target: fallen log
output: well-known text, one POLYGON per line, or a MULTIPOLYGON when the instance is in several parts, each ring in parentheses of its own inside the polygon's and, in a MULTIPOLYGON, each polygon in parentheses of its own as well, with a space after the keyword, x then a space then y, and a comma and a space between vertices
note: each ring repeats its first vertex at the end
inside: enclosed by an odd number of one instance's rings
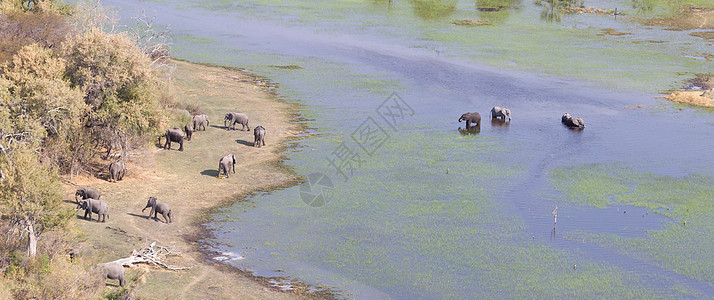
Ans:
POLYGON ((136 264, 144 263, 162 267, 171 270, 181 270, 190 269, 193 267, 183 267, 170 265, 164 262, 166 257, 170 255, 180 255, 180 253, 174 251, 169 248, 157 245, 155 240, 150 245, 139 250, 133 250, 131 256, 103 264, 117 263, 127 267, 132 267, 136 264))

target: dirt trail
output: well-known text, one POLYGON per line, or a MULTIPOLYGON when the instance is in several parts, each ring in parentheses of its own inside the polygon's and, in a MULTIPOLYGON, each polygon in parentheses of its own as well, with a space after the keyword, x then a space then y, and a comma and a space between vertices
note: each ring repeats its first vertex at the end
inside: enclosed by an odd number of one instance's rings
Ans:
POLYGON ((87 237, 81 244, 87 251, 85 255, 88 261, 104 262, 128 256, 133 249, 138 249, 154 241, 161 245, 173 247, 182 254, 169 260, 170 264, 194 267, 186 271, 168 271, 148 266, 148 273, 139 276, 142 271, 127 269, 131 277, 139 277, 134 293, 136 297, 156 299, 282 299, 296 296, 263 286, 255 280, 222 265, 205 261, 192 237, 200 236, 200 228, 196 225, 208 209, 231 200, 237 195, 260 189, 283 186, 297 179, 292 173, 280 168, 279 161, 284 157, 280 152, 281 144, 298 134, 300 127, 292 123, 294 109, 288 104, 278 102, 250 76, 233 70, 177 62, 175 91, 185 101, 199 104, 211 121, 207 130, 194 133, 192 141, 184 144, 185 151, 160 150, 154 145, 127 163, 128 172, 125 178, 117 183, 110 183, 104 179, 76 176, 65 188, 69 205, 74 205, 74 191, 81 185, 101 190, 102 198, 110 205, 110 214, 107 223, 88 222, 78 217, 75 224, 87 237), (252 147, 253 137, 252 131, 227 131, 222 124, 224 114, 230 111, 243 112, 249 115, 251 129, 260 124, 267 129, 266 146, 259 148, 252 147), (151 195, 169 203, 173 209, 174 223, 168 224, 147 218, 148 211, 140 212, 151 195), (237 156, 236 173, 225 179, 216 178, 219 158, 231 152, 237 156))

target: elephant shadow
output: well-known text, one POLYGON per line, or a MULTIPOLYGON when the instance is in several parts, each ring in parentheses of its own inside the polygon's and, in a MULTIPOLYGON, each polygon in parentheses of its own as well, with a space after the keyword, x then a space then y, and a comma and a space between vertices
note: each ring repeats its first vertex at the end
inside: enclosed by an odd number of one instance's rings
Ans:
MULTIPOLYGON (((166 223, 165 221, 158 218, 152 218, 151 216, 147 215, 131 213, 128 213, 126 214, 132 216, 146 219, 153 220, 156 222, 162 223, 166 223)), ((161 216, 161 214, 158 215, 161 216)))
POLYGON ((221 129, 226 129, 230 128, 228 126, 214 125, 209 125, 208 127, 216 128, 221 129))
POLYGON ((219 173, 220 172, 216 169, 208 169, 201 172, 202 175, 214 177, 218 177, 219 173))
POLYGON ((510 125, 510 121, 506 121, 505 119, 492 118, 491 121, 492 128, 493 127, 507 127, 510 125))
POLYGON ((250 147, 254 146, 254 143, 252 142, 247 141, 238 139, 236 139, 236 143, 247 146, 252 146, 250 147))
POLYGON ((479 134, 481 129, 479 124, 475 126, 473 126, 465 128, 458 127, 458 131, 461 135, 465 136, 472 135, 477 135, 479 134))
POLYGON ((131 213, 129 212, 126 214, 132 216, 146 219, 150 219, 150 216, 142 214, 131 213))

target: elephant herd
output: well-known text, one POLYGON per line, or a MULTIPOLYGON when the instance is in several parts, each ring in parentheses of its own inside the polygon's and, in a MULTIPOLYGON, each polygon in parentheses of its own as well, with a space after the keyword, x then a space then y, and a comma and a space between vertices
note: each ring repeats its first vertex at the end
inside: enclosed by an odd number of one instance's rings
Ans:
MULTIPOLYGON (((92 222, 92 214, 97 214, 97 222, 105 222, 109 215, 109 207, 106 201, 100 199, 101 194, 98 190, 90 188, 82 187, 75 192, 75 200, 77 203, 77 209, 84 209, 84 218, 92 222), (78 196, 82 198, 80 201, 78 196)), ((167 203, 158 201, 155 197, 150 197, 142 212, 144 212, 147 208, 151 208, 148 218, 151 219, 153 214, 153 219, 160 220, 157 214, 162 214, 165 223, 171 223, 173 215, 170 207, 167 203)), ((98 265, 103 268, 103 275, 105 279, 114 279, 119 280, 119 286, 124 287, 124 267, 118 263, 106 263, 98 265)))
MULTIPOLYGON (((92 221, 92 215, 96 213, 98 222, 105 222, 109 217, 109 206, 107 202, 101 199, 101 192, 92 188, 83 187, 76 190, 75 199, 78 209, 84 210, 84 219, 92 221)), ((183 129, 175 127, 166 130, 164 134, 159 137, 159 145, 161 145, 161 137, 165 138, 164 148, 170 151, 172 143, 179 143, 179 152, 184 150, 184 140, 190 141, 195 131, 205 131, 210 124, 208 117, 204 114, 193 115, 191 123, 185 125, 183 129)), ((173 219, 172 209, 167 203, 159 201, 153 196, 148 199, 145 207, 141 210, 142 214, 147 208, 151 208, 148 217, 160 221, 158 214, 162 215, 165 223, 171 223, 173 219)), ((228 130, 235 130, 236 124, 241 124, 241 131, 246 130, 250 131, 248 116, 243 113, 230 112, 224 116, 224 127, 228 130)), ((119 264, 100 264, 104 271, 104 277, 119 280, 119 285, 124 287, 124 268, 119 264)), ((126 173, 126 167, 124 161, 114 161, 108 166, 110 182, 116 182, 122 179, 126 173)), ((235 173, 236 156, 232 154, 220 158, 218 178, 222 173, 229 178, 231 170, 235 173)), ((260 147, 265 145, 266 128, 257 125, 254 129, 254 147, 260 147)))
MULTIPOLYGON (((468 129, 473 126, 481 126, 481 115, 477 112, 467 112, 462 115, 458 120, 459 122, 466 121, 466 128, 468 129)), ((579 117, 572 117, 570 114, 566 113, 561 117, 561 122, 567 126, 571 128, 581 129, 586 127, 585 126, 583 119, 579 117)), ((511 119, 511 113, 510 109, 497 106, 495 106, 491 109, 490 114, 492 119, 500 119, 504 121, 508 118, 509 123, 511 119)))

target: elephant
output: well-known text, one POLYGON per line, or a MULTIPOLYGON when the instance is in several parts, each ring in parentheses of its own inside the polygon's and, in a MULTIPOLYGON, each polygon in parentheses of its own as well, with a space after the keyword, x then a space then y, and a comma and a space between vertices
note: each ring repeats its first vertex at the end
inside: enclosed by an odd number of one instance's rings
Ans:
POLYGON ((172 223, 172 211, 170 207, 167 203, 158 201, 155 197, 150 197, 144 209, 142 209, 142 214, 147 208, 151 207, 149 215, 150 219, 153 213, 154 218, 158 219, 157 214, 162 214, 165 220, 165 223, 172 223))
POLYGON ((122 180, 126 172, 125 163, 122 161, 116 161, 112 163, 109 165, 110 181, 116 182, 118 180, 122 180))
POLYGON ((100 198, 100 193, 99 191, 95 189, 82 187, 82 188, 78 189, 75 194, 75 200, 78 204, 77 196, 81 196, 83 200, 84 199, 91 198, 99 200, 100 198))
POLYGON ((583 119, 578 117, 578 118, 573 117, 567 113, 565 113, 561 118, 561 122, 567 126, 573 128, 585 128, 585 125, 583 119))
POLYGON ((108 205, 105 201, 89 198, 81 200, 78 204, 77 209, 84 209, 85 213, 84 217, 86 220, 88 216, 90 221, 92 220, 92 213, 98 214, 97 221, 105 222, 108 215, 108 209, 109 209, 108 205))
POLYGON ((104 279, 114 279, 118 280, 121 287, 124 287, 125 279, 125 270, 121 263, 115 262, 100 264, 103 268, 103 275, 104 279))
POLYGON ((570 119, 573 117, 568 113, 565 113, 561 118, 561 122, 564 123, 565 123, 570 119))
POLYGON ((209 124, 209 120, 206 114, 201 114, 199 115, 194 115, 193 118, 193 127, 195 131, 199 131, 202 126, 204 132, 209 124))
POLYGON ((235 155, 231 154, 230 154, 221 158, 219 162, 219 169, 218 176, 220 179, 221 172, 222 170, 228 179, 230 177, 229 172, 231 168, 231 163, 232 165, 233 173, 235 173, 235 166, 236 160, 235 155))
MULTIPOLYGON (((185 137, 185 135, 183 131, 178 127, 174 127, 172 128, 167 130, 164 136, 166 139, 166 141, 164 145, 164 148, 170 150, 171 148, 171 142, 175 142, 179 143, 180 146, 178 150, 183 152, 183 141, 185 137)), ((159 137, 159 141, 160 143, 160 139, 159 137)))
POLYGON ((184 126, 184 130, 186 135, 186 139, 187 141, 191 141, 192 134, 194 131, 194 129, 192 125, 190 124, 188 124, 184 126))
POLYGON ((481 118, 480 114, 477 112, 467 112, 460 117, 458 121, 460 122, 465 121, 466 121, 466 126, 467 130, 471 126, 472 122, 476 124, 476 126, 480 126, 481 118))
POLYGON ((266 132, 265 128, 261 126, 258 126, 254 128, 254 147, 261 147, 261 141, 263 146, 265 145, 265 138, 266 132))
POLYGON ((491 110, 491 117, 494 118, 501 118, 505 120, 506 116, 510 122, 511 118, 511 113, 510 109, 497 106, 494 106, 491 110))
POLYGON ((246 114, 242 113, 230 112, 225 115, 224 120, 224 126, 229 130, 235 130, 235 124, 238 123, 242 125, 242 129, 240 130, 246 130, 247 127, 248 132, 250 129, 248 125, 248 117, 246 114), (227 127, 226 122, 230 122, 227 127))

